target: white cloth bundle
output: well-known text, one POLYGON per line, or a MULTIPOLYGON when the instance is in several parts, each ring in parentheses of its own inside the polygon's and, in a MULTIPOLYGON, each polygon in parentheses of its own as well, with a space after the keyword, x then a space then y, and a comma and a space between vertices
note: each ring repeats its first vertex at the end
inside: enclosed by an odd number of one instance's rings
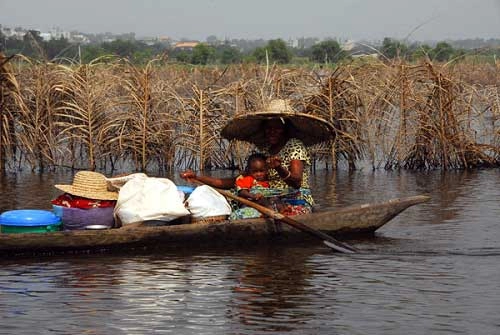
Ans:
POLYGON ((123 186, 119 187, 119 194, 114 213, 115 217, 124 225, 144 221, 153 220, 170 221, 189 214, 183 203, 183 193, 179 192, 175 184, 170 180, 166 178, 161 178, 149 177, 143 174, 130 175, 130 176, 123 186))
POLYGON ((194 218, 203 218, 208 217, 229 215, 231 212, 231 208, 226 198, 214 189, 207 185, 203 185, 195 188, 195 189, 187 199, 187 206, 189 210, 194 218))

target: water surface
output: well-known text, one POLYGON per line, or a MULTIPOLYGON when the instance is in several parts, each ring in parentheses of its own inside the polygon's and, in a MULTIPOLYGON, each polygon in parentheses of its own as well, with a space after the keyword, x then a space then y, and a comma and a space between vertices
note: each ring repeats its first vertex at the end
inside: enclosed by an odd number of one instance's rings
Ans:
MULTIPOLYGON (((348 241, 364 252, 353 255, 333 253, 319 243, 274 244, 176 252, 141 253, 120 255, 76 255, 16 259, 7 257, 0 261, 0 321, 3 333, 36 334, 142 334, 146 333, 199 334, 494 334, 500 333, 500 205, 500 170, 444 173, 372 172, 359 171, 355 173, 319 171, 313 178, 314 194, 322 209, 334 209, 344 206, 424 193, 432 195, 432 201, 408 209, 378 231, 374 238, 348 241)), ((40 175, 25 173, 0 177, 1 211, 16 208, 50 208, 49 200, 60 193, 52 185, 71 182, 72 174, 66 173, 40 175)))

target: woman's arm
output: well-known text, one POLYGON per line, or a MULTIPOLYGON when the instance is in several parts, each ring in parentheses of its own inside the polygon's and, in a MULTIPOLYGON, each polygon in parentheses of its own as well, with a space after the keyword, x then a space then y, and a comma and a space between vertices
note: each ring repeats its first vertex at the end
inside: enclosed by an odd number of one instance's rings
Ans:
POLYGON ((289 168, 290 176, 285 181, 287 184, 295 188, 300 188, 302 184, 303 175, 304 169, 304 165, 303 161, 299 160, 291 160, 289 164, 289 168))
POLYGON ((229 189, 234 187, 235 183, 235 177, 223 178, 218 178, 207 176, 200 175, 196 175, 196 173, 191 170, 187 170, 180 173, 180 177, 188 181, 192 180, 190 179, 196 180, 213 187, 224 189, 229 189))

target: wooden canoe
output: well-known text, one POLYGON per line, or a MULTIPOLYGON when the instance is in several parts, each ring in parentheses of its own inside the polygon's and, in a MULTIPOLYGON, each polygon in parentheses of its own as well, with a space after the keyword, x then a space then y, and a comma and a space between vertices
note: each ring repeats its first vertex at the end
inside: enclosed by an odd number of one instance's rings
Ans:
MULTIPOLYGON (((277 237, 286 239, 311 238, 302 232, 270 219, 259 218, 232 221, 226 220, 215 222, 206 222, 169 225, 153 225, 146 223, 128 225, 119 229, 96 230, 79 230, 42 233, 0 234, 0 255, 15 254, 46 254, 113 251, 131 251, 137 249, 160 247, 171 248, 195 247, 204 246, 262 242, 277 237)), ((423 195, 414 196, 389 200, 384 202, 351 206, 333 211, 321 211, 306 215, 295 216, 294 219, 326 233, 338 237, 372 235, 375 231, 407 208, 428 201, 430 197, 423 195)))

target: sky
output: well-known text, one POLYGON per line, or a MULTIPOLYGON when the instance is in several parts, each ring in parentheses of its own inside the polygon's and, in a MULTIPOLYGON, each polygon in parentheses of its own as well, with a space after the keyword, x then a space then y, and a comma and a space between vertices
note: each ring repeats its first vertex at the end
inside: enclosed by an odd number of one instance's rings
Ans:
POLYGON ((211 34, 219 38, 265 39, 310 37, 376 41, 387 37, 417 41, 477 38, 500 38, 500 0, 242 0, 55 0, 0 0, 0 24, 9 27, 20 27, 47 31, 56 26, 67 31, 75 30, 86 33, 98 33, 109 32, 117 34, 135 32, 137 38, 149 36, 166 36, 176 39, 182 38, 204 40, 211 34))

